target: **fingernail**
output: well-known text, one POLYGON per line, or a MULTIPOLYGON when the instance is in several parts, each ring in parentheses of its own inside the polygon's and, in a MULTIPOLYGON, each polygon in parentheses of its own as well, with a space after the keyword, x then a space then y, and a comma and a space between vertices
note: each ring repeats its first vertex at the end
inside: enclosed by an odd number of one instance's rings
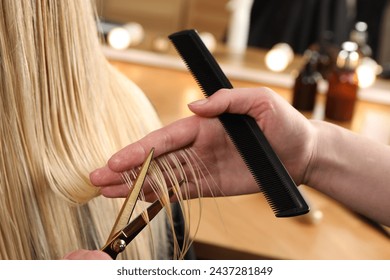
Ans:
POLYGON ((207 97, 206 99, 203 99, 192 102, 187 105, 196 106, 203 105, 208 102, 208 101, 207 97))

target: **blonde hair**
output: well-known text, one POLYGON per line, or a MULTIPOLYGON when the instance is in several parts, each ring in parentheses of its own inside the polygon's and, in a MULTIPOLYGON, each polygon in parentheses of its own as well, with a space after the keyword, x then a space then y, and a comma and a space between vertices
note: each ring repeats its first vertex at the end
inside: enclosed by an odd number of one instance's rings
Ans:
MULTIPOLYGON (((98 197, 98 188, 91 186, 88 177, 90 171, 103 165, 112 153, 160 126, 158 117, 147 99, 138 87, 111 67, 101 52, 94 19, 94 12, 89 0, 64 1, 48 0, 35 0, 25 1, 3 0, 0 4, 0 129, 1 136, 0 153, 0 259, 58 259, 71 250, 83 248, 95 249, 103 246, 122 201, 98 197)), ((143 234, 132 242, 126 258, 148 259, 167 257, 168 245, 166 224, 173 222, 161 215, 143 234)), ((164 183, 157 180, 157 188, 165 188, 164 183)))

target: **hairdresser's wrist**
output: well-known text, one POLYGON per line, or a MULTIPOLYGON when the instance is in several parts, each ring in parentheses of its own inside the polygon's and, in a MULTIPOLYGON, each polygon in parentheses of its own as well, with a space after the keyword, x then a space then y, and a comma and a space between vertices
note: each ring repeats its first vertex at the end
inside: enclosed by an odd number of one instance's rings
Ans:
POLYGON ((312 143, 311 147, 310 156, 305 169, 304 173, 302 177, 302 182, 298 183, 306 185, 313 187, 316 185, 316 181, 317 175, 321 168, 321 161, 320 157, 322 152, 322 148, 323 144, 321 143, 323 139, 324 135, 323 134, 323 130, 324 122, 320 121, 311 120, 310 123, 312 127, 310 135, 312 143))
POLYGON ((310 121, 314 128, 313 132, 314 142, 312 154, 304 177, 304 184, 323 192, 327 193, 331 187, 340 183, 341 177, 345 177, 349 173, 349 169, 351 165, 350 158, 350 154, 347 150, 349 149, 349 141, 344 129, 328 122, 322 121, 316 121, 310 121))

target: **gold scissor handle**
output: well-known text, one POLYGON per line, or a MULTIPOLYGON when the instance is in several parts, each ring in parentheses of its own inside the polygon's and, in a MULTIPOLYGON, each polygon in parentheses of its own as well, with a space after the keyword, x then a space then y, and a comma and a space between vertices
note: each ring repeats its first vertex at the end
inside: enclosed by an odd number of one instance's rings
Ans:
MULTIPOLYGON (((146 210, 147 214, 147 219, 144 218, 143 213, 140 214, 132 221, 113 237, 111 241, 104 246, 101 250, 108 254, 115 260, 118 254, 124 251, 126 247, 146 226, 163 208, 163 203, 159 200, 154 201, 146 210)), ((172 197, 174 193, 173 189, 169 189, 169 197, 172 197)))

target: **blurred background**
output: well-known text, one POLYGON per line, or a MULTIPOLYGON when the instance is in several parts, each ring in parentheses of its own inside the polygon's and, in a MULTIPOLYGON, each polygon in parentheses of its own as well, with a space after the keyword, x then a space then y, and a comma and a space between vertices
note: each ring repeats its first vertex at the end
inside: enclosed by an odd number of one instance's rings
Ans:
MULTIPOLYGON (((315 44, 328 43, 340 47, 342 43, 351 39, 351 34, 357 22, 367 23, 365 43, 372 49, 372 57, 382 66, 388 68, 390 63, 390 11, 388 0, 254 0, 250 10, 250 19, 247 44, 249 46, 270 49, 278 43, 283 42, 289 44, 295 53, 300 54, 315 44)), ((231 1, 227 0, 216 0, 212 1, 204 0, 146 0, 142 1, 132 0, 97 0, 98 11, 102 19, 111 22, 123 24, 130 22, 137 22, 145 29, 148 41, 142 43, 144 48, 153 48, 149 45, 153 37, 163 36, 183 29, 194 28, 201 32, 210 32, 218 42, 226 42, 232 13, 232 9, 239 10, 241 5, 245 6, 246 0, 231 1), (229 4, 238 6, 229 8, 229 4)))
MULTIPOLYGON (((390 144, 390 0, 141 0, 96 0, 99 18, 98 29, 101 34, 103 51, 113 65, 140 86, 156 108, 164 125, 191 114, 185 105, 204 96, 167 39, 169 34, 185 29, 196 29, 235 87, 270 87, 281 95, 308 118, 329 121, 385 144, 390 144), (346 83, 339 77, 349 77, 346 83)), ((191 220, 197 258, 208 259, 390 259, 389 229, 370 220, 306 186, 299 186, 313 209, 309 215, 292 219, 276 219, 261 194, 213 199, 202 199, 201 203, 191 202, 189 207, 193 208, 191 220)))

